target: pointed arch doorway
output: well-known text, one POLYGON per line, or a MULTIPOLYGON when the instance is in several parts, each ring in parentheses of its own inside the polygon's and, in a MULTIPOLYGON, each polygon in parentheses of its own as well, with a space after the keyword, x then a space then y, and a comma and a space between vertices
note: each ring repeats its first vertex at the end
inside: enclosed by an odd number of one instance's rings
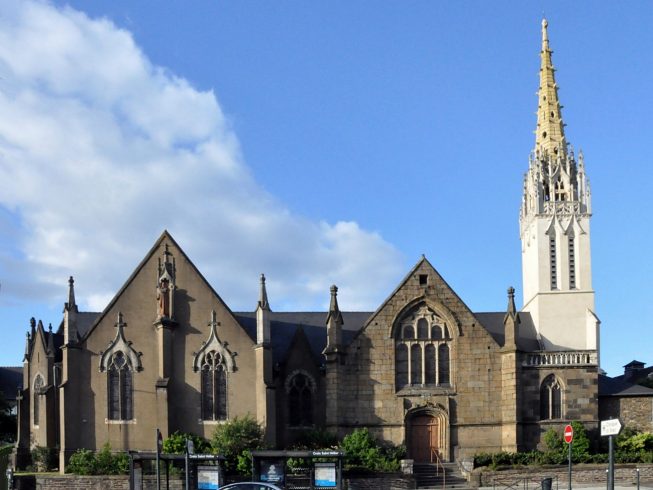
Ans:
POLYGON ((443 412, 421 411, 410 416, 407 420, 406 428, 407 434, 407 442, 409 457, 417 463, 432 463, 436 461, 438 456, 444 461, 448 461, 449 454, 448 447, 448 434, 446 418, 443 412))

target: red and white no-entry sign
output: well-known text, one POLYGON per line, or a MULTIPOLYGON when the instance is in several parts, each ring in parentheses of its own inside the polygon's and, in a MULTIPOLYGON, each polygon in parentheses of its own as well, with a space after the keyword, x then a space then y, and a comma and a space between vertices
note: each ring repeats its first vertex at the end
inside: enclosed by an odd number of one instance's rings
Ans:
POLYGON ((568 444, 572 443, 573 437, 573 427, 570 425, 566 425, 564 431, 564 441, 568 444))

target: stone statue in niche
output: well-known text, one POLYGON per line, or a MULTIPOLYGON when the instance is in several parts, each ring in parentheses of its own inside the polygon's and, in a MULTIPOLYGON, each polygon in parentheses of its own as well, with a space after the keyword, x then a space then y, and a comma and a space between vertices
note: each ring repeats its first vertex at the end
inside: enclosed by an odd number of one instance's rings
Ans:
POLYGON ((170 305, 171 303, 170 298, 172 290, 168 278, 162 277, 157 288, 157 302, 158 300, 157 315, 158 319, 171 317, 170 305))

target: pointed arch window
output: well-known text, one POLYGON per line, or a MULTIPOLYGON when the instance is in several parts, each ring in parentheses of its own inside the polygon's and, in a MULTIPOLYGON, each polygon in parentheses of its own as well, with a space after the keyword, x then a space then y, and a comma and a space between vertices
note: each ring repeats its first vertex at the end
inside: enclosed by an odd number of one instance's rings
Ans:
POLYGON ((227 369, 226 364, 221 354, 214 350, 205 353, 201 368, 202 414, 202 420, 227 420, 227 369))
POLYGON ((309 427, 314 425, 314 397, 316 389, 315 382, 309 374, 304 372, 298 371, 290 375, 286 382, 286 389, 288 404, 288 425, 291 427, 309 427))
POLYGON ((134 421, 133 390, 134 373, 142 370, 142 364, 140 358, 142 353, 136 351, 132 346, 132 342, 126 339, 124 330, 127 326, 120 311, 116 323, 117 331, 114 340, 110 342, 107 351, 100 351, 100 372, 107 372, 107 422, 112 421, 124 422, 124 421, 134 421))
POLYGON ((45 384, 43 378, 40 374, 36 375, 33 385, 33 426, 39 426, 40 416, 40 398, 43 392, 45 384))
POLYGON ((114 420, 126 421, 133 419, 133 371, 128 358, 122 351, 117 351, 110 358, 107 369, 108 377, 108 420, 114 420))
POLYGON ((445 321, 423 303, 412 310, 399 320, 395 330, 395 382, 396 390, 408 388, 426 388, 451 385, 451 368, 450 349, 453 341, 445 321))
POLYGON ((541 420, 554 420, 562 418, 562 391, 560 381, 553 375, 549 375, 543 382, 540 389, 540 416, 541 420))

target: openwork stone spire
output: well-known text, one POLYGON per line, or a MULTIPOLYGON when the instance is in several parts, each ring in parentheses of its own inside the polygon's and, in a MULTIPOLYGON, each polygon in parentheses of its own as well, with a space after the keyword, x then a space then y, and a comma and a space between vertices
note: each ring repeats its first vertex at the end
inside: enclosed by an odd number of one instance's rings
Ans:
POLYGON ((536 137, 536 150, 543 151, 554 155, 567 153, 567 147, 564 132, 564 127, 554 74, 555 70, 553 66, 547 31, 548 22, 543 18, 542 23, 542 45, 541 54, 540 83, 538 93, 538 103, 536 137))
POLYGON ((547 29, 548 24, 545 18, 542 22, 542 40, 540 82, 538 93, 538 104, 535 148, 530 157, 529 168, 524 178, 524 191, 520 216, 522 240, 527 227, 535 216, 555 216, 565 218, 591 215, 591 205, 589 181, 586 177, 582 152, 576 157, 573 150, 566 140, 552 62, 547 29))

